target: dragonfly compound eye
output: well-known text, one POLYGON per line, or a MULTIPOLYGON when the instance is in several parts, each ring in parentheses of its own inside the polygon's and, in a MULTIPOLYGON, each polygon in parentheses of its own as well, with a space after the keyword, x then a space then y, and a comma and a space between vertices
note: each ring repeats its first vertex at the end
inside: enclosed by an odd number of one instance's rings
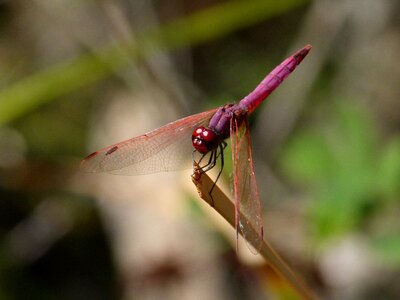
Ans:
POLYGON ((219 144, 219 138, 217 134, 213 131, 209 129, 202 126, 197 128, 193 131, 192 138, 192 144, 195 149, 201 153, 204 154, 216 148, 219 144))

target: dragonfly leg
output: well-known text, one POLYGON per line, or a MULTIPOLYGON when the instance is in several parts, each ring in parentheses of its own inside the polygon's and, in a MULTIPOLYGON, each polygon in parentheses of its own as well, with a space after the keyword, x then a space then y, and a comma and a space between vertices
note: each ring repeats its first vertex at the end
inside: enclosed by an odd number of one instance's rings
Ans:
POLYGON ((213 208, 214 204, 214 200, 212 194, 212 192, 216 185, 219 178, 222 173, 224 166, 224 156, 223 151, 225 148, 227 144, 224 142, 219 145, 219 153, 217 156, 216 154, 214 166, 215 166, 217 158, 220 156, 221 158, 221 166, 217 176, 209 192, 209 195, 212 201, 211 205, 213 208))
POLYGON ((209 162, 206 165, 202 166, 200 173, 205 173, 209 171, 210 170, 215 167, 217 159, 219 155, 215 155, 217 154, 217 150, 212 150, 210 156, 209 162))
MULTIPOLYGON (((214 168, 217 163, 218 158, 220 157, 221 159, 221 166, 219 170, 218 174, 209 192, 209 195, 211 199, 211 204, 210 204, 213 208, 214 204, 214 200, 212 195, 212 191, 213 191, 222 173, 224 165, 224 156, 223 152, 227 145, 227 143, 226 142, 222 142, 218 147, 217 149, 211 151, 210 156, 208 161, 205 165, 200 167, 200 174, 206 173, 207 172, 213 168, 214 168)), ((207 154, 203 154, 197 163, 199 165, 203 159, 206 155, 207 154)), ((194 154, 196 150, 195 149, 192 153, 192 157, 193 161, 195 161, 194 154)))
MULTIPOLYGON (((221 144, 222 146, 222 150, 224 150, 227 146, 227 144, 224 140, 221 144)), ((221 150, 221 152, 222 152, 222 151, 221 150)))
POLYGON ((211 153, 208 161, 207 164, 206 164, 200 168, 205 169, 206 167, 208 171, 209 170, 208 167, 212 166, 214 159, 215 161, 214 155, 215 157, 215 151, 212 151, 211 153))
POLYGON ((197 151, 195 148, 192 152, 192 159, 193 163, 196 162, 197 164, 198 165, 199 165, 201 161, 202 161, 206 154, 202 154, 202 155, 197 163, 196 160, 194 156, 197 151))
POLYGON ((194 159, 195 152, 198 150, 194 149, 192 152, 192 161, 195 162, 195 157, 194 159))
POLYGON ((192 161, 196 163, 199 167, 200 169, 200 173, 204 173, 206 172, 215 166, 215 165, 214 161, 216 160, 215 155, 215 151, 211 151, 211 153, 208 161, 204 166, 200 166, 201 161, 202 161, 207 154, 202 154, 202 155, 198 161, 196 162, 196 160, 194 156, 195 152, 197 152, 197 150, 195 148, 192 152, 192 161), (203 169, 207 168, 206 169, 206 170, 203 169))

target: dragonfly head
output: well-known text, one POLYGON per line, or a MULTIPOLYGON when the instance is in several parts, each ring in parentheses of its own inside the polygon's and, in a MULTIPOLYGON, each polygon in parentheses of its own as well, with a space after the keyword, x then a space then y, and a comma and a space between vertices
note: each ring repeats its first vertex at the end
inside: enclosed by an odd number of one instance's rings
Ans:
POLYGON ((193 131, 192 138, 192 144, 195 149, 202 154, 205 154, 214 149, 217 148, 220 142, 219 136, 212 130, 203 126, 197 128, 193 131))

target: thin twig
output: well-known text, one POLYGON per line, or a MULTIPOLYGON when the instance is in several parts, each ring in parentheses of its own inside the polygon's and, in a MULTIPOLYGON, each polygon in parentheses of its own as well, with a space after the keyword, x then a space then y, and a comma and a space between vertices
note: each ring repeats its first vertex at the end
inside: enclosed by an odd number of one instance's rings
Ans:
MULTIPOLYGON (((210 189, 213 185, 212 179, 205 173, 201 173, 200 170, 195 168, 195 172, 192 176, 192 180, 196 187, 200 197, 215 209, 224 219, 228 221, 231 226, 235 229, 235 208, 234 201, 225 195, 218 186, 215 186, 212 193, 212 200, 209 194, 210 189)), ((259 252, 276 272, 282 276, 304 299, 317 299, 317 298, 306 285, 291 269, 276 252, 269 243, 263 240, 262 246, 259 252)), ((251 227, 247 235, 250 239, 248 243, 252 244, 252 240, 257 240, 257 231, 251 227)), ((246 217, 240 213, 240 218, 246 225, 251 223, 246 221, 246 217)), ((258 245, 252 245, 256 249, 258 245)))

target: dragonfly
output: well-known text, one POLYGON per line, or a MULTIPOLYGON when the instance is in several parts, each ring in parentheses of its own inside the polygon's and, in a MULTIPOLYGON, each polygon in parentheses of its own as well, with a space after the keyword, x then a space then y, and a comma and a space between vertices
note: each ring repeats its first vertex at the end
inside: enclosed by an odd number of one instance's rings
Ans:
POLYGON ((215 167, 220 159, 220 169, 213 186, 214 187, 222 171, 224 164, 224 150, 227 145, 225 141, 229 137, 231 141, 233 168, 233 185, 235 204, 235 223, 237 239, 240 231, 246 240, 260 250, 263 240, 263 233, 262 212, 254 170, 248 118, 263 101, 292 73, 310 51, 312 45, 306 45, 285 60, 271 71, 259 84, 255 89, 237 103, 230 104, 186 117, 167 124, 150 132, 104 148, 89 155, 81 163, 81 170, 88 172, 99 173, 103 172, 121 175, 140 175, 168 171, 175 171, 189 168, 188 159, 192 151, 193 166, 202 164, 200 168, 201 172, 207 172, 215 167), (246 222, 239 219, 239 212, 246 217, 246 222), (250 234, 251 227, 258 232, 256 236, 250 234), (198 153, 197 158, 194 153, 198 153))

